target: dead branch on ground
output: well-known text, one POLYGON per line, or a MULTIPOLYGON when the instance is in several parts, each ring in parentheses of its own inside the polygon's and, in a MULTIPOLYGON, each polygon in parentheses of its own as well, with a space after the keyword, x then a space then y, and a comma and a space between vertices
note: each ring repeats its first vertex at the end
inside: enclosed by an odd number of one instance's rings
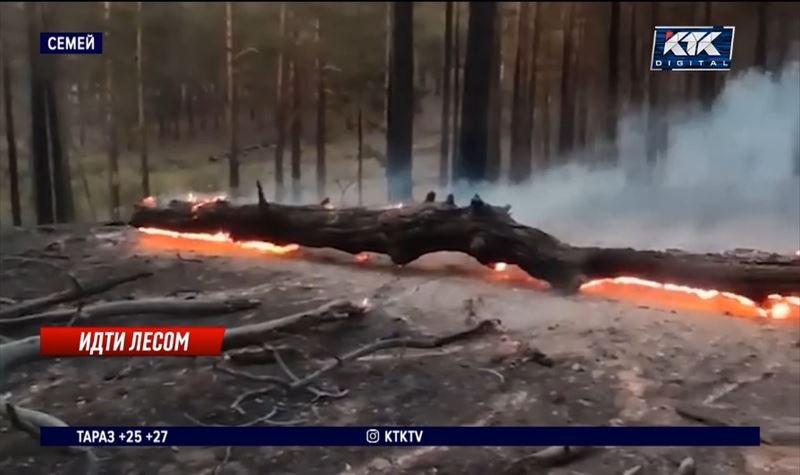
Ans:
POLYGON ((558 466, 566 464, 586 456, 595 448, 591 447, 575 446, 551 446, 515 460, 502 472, 507 475, 530 473, 529 468, 531 464, 543 468, 558 466))
POLYGON ((317 370, 300 379, 288 370, 285 365, 281 365, 283 370, 289 376, 289 380, 267 375, 255 375, 220 367, 215 368, 225 372, 257 381, 271 383, 269 387, 246 392, 238 397, 231 406, 235 410, 241 410, 240 406, 245 400, 267 394, 277 386, 290 390, 304 389, 324 375, 347 362, 378 351, 394 348, 408 348, 427 349, 438 348, 454 342, 476 337, 495 331, 498 326, 497 320, 485 320, 466 330, 439 337, 416 338, 406 337, 382 339, 355 349, 327 363, 317 370))
POLYGON ((68 289, 45 296, 28 300, 0 309, 0 320, 12 319, 59 304, 80 299, 107 291, 119 285, 153 275, 148 271, 139 271, 139 272, 128 274, 94 282, 81 284, 75 281, 76 285, 68 289))
POLYGON ((69 320, 77 314, 80 319, 87 321, 92 319, 122 315, 168 314, 173 315, 203 315, 223 313, 228 313, 255 308, 261 303, 257 300, 241 299, 195 299, 191 300, 163 298, 144 299, 104 302, 86 306, 78 311, 74 309, 63 309, 9 319, 0 320, 0 328, 18 328, 23 326, 40 325, 46 325, 69 320))
POLYGON ((323 324, 343 321, 356 317, 364 315, 369 308, 367 303, 356 304, 345 300, 333 300, 313 309, 301 312, 277 319, 226 329, 222 347, 223 351, 244 347, 250 345, 259 345, 272 336, 279 330, 284 332, 315 327, 323 324))
MULTIPOLYGON (((12 426, 17 429, 26 433, 31 437, 38 442, 40 437, 40 427, 68 427, 69 425, 60 419, 43 412, 13 405, 5 398, 0 398, 0 412, 10 420, 12 426)), ((89 475, 96 475, 99 471, 99 459, 90 447, 75 447, 66 447, 67 452, 73 454, 82 454, 86 460, 86 473, 89 475)))

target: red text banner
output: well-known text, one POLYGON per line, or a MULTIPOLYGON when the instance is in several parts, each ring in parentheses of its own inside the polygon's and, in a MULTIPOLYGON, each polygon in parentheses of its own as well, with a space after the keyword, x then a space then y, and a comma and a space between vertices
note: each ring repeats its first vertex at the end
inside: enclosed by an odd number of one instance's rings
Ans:
POLYGON ((221 352, 223 336, 225 331, 224 327, 41 327, 40 332, 40 355, 51 357, 84 356, 218 356, 221 352))

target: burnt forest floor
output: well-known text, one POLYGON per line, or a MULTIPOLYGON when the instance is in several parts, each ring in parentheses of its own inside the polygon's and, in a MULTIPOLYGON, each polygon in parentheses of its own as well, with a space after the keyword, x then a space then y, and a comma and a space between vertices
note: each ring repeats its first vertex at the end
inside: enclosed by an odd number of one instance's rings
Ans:
MULTIPOLYGON (((258 309, 223 316, 150 318, 116 317, 103 319, 99 325, 175 324, 236 326, 284 316, 338 298, 371 301, 366 318, 283 337, 282 344, 300 350, 287 355, 287 364, 300 375, 314 370, 326 356, 338 355, 379 338, 395 335, 436 335, 456 332, 481 319, 500 319, 501 331, 434 350, 387 350, 342 366, 325 377, 320 384, 350 391, 344 398, 314 401, 310 393, 281 394, 243 404, 244 416, 229 407, 238 396, 260 384, 211 370, 218 358, 105 358, 59 359, 30 363, 0 377, 14 404, 47 412, 75 425, 191 425, 190 417, 211 424, 242 424, 276 408, 275 420, 308 425, 521 425, 698 424, 679 415, 676 408, 687 407, 717 423, 759 425, 771 445, 748 449, 697 448, 602 448, 559 468, 511 463, 537 448, 290 448, 254 447, 98 449, 102 474, 369 474, 374 473, 501 474, 506 473, 621 474, 640 464, 640 474, 675 474, 681 461, 692 456, 700 474, 795 474, 800 470, 800 329, 796 322, 767 323, 716 315, 669 312, 585 297, 563 297, 496 279, 491 272, 458 255, 433 255, 400 270, 378 258, 359 265, 351 257, 328 251, 302 251, 306 256, 211 255, 186 249, 153 248, 132 230, 121 228, 72 229, 68 232, 14 231, 2 235, 2 256, 28 256, 37 260, 5 260, 2 265, 0 296, 19 301, 67 288, 69 279, 53 269, 54 265, 87 280, 133 269, 153 270, 153 277, 117 287, 94 300, 170 296, 240 295, 262 301, 258 309)), ((83 459, 41 447, 0 418, 0 474, 81 474, 83 459)), ((242 368, 253 373, 279 374, 275 363, 242 368)), ((3 333, 3 337, 18 338, 37 333, 37 327, 3 333)))

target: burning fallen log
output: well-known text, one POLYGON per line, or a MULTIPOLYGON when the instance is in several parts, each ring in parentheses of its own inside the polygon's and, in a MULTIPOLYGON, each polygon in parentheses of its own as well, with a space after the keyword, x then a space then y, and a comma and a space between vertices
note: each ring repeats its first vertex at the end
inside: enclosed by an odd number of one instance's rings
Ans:
POLYGON ((777 255, 757 258, 718 254, 693 254, 674 251, 667 252, 621 248, 578 247, 567 244, 541 230, 520 224, 511 217, 510 208, 489 205, 476 196, 468 206, 458 207, 450 194, 444 202, 436 202, 434 193, 429 193, 424 203, 380 209, 371 209, 358 207, 337 209, 321 205, 292 206, 267 202, 259 188, 258 204, 234 205, 222 199, 202 201, 173 201, 161 208, 151 200, 145 205, 137 206, 130 222, 132 226, 145 230, 152 229, 178 233, 202 233, 245 244, 272 246, 279 252, 288 252, 298 246, 333 248, 356 255, 368 251, 388 255, 395 264, 405 265, 426 254, 441 251, 457 251, 470 255, 488 267, 498 263, 515 264, 534 278, 546 281, 556 290, 572 293, 583 287, 599 287, 609 283, 644 280, 678 288, 686 286, 701 298, 710 298, 714 292, 745 301, 766 302, 770 295, 800 295, 800 259, 777 255))

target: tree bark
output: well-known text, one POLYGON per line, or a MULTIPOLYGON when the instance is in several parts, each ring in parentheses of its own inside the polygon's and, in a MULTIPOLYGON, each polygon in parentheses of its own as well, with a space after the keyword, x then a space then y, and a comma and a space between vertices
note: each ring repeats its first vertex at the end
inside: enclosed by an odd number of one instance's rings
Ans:
POLYGON ((501 71, 503 66, 502 49, 503 14, 503 2, 497 2, 494 20, 494 29, 492 38, 490 57, 489 98, 489 111, 487 129, 487 147, 486 180, 493 183, 499 181, 502 162, 501 153, 501 125, 503 105, 503 98, 501 84, 501 71))
POLYGON ((451 171, 451 181, 455 179, 459 175, 460 163, 460 132, 461 126, 460 117, 462 92, 461 85, 461 37, 460 2, 454 2, 454 41, 453 52, 454 68, 453 72, 454 76, 453 81, 454 81, 453 94, 454 100, 452 146, 451 171))
POLYGON ((461 112, 460 161, 459 173, 456 178, 471 184, 476 184, 486 179, 487 168, 489 100, 490 92, 491 61, 493 41, 485 41, 494 37, 496 4, 491 2, 470 2, 470 9, 468 33, 464 74, 463 107, 461 112))
POLYGON ((10 202, 11 206, 12 221, 14 226, 19 226, 22 224, 20 199, 17 148, 15 127, 13 111, 12 86, 12 81, 9 64, 10 62, 4 35, 0 37, 0 61, 2 65, 3 100, 4 108, 5 130, 7 145, 10 202))
POLYGON ((612 1, 610 4, 610 23, 608 41, 608 62, 606 66, 608 69, 608 99, 606 123, 606 139, 612 148, 611 152, 614 157, 616 150, 617 127, 619 104, 619 60, 620 14, 621 6, 619 1, 612 1))
POLYGON ((301 168, 302 150, 301 151, 302 123, 302 99, 301 78, 299 50, 299 30, 295 24, 293 36, 293 52, 290 66, 292 82, 291 144, 291 187, 293 200, 296 204, 302 200, 301 168))
POLYGON ((234 195, 238 193, 240 182, 238 152, 238 113, 236 87, 237 89, 234 61, 233 6, 232 2, 225 2, 225 34, 226 56, 227 98, 227 123, 230 135, 229 172, 229 187, 234 195))
POLYGON ((326 184, 327 180, 326 165, 326 115, 327 111, 326 102, 325 77, 325 65, 323 57, 320 28, 321 30, 320 18, 316 18, 316 31, 315 38, 317 50, 316 68, 317 70, 317 117, 316 130, 317 164, 317 196, 320 201, 326 197, 326 184))
POLYGON ((444 62, 442 76, 442 102, 440 135, 441 133, 439 172, 439 186, 443 189, 447 187, 449 180, 450 130, 450 119, 451 113, 450 109, 451 93, 452 59, 453 25, 453 2, 447 1, 445 9, 445 27, 443 45, 443 52, 444 62))
MULTIPOLYGON (((512 183, 520 183, 525 181, 530 177, 531 169, 531 125, 529 121, 531 114, 531 103, 529 83, 531 82, 530 64, 531 60, 530 45, 530 2, 519 2, 520 4, 518 16, 516 62, 513 80, 512 103, 510 134, 510 159, 509 178, 512 183)), ((535 3, 533 8, 537 8, 538 3, 535 3)))
POLYGON ((142 10, 142 2, 137 2, 137 21, 136 44, 136 67, 137 97, 137 109, 138 129, 140 144, 140 175, 143 196, 150 196, 150 178, 147 137, 147 131, 145 117, 143 83, 143 67, 142 31, 143 27, 142 10))
POLYGON ((800 260, 776 256, 749 258, 707 254, 701 255, 616 248, 579 247, 569 245, 538 229, 525 226, 512 219, 507 208, 491 206, 475 196, 469 206, 458 207, 448 199, 445 203, 427 202, 402 208, 378 209, 354 208, 330 209, 323 206, 291 206, 269 203, 260 195, 259 204, 234 206, 227 202, 215 202, 199 208, 188 202, 174 202, 167 208, 137 207, 130 224, 137 227, 156 227, 182 232, 227 232, 236 241, 258 240, 281 244, 295 243, 307 247, 329 247, 353 254, 368 252, 387 254, 395 264, 405 265, 428 253, 443 251, 455 251, 470 255, 485 265, 501 262, 516 265, 533 277, 547 281, 554 289, 573 293, 588 279, 615 277, 623 275, 676 284, 730 291, 760 302, 773 292, 786 295, 800 291, 800 260))
POLYGON ((564 31, 564 37, 562 51, 561 94, 560 103, 560 118, 558 146, 558 153, 563 155, 572 151, 574 146, 575 122, 575 103, 573 83, 574 83, 573 72, 574 63, 573 61, 574 7, 571 5, 567 5, 567 19, 564 31))
POLYGON ((761 70, 765 71, 767 67, 767 32, 768 28, 767 23, 767 10, 769 3, 764 1, 756 3, 757 15, 757 26, 754 65, 761 70))
POLYGON ((47 114, 52 166, 55 215, 56 222, 63 223, 71 222, 74 218, 74 204, 70 164, 67 152, 64 146, 60 119, 59 106, 55 90, 57 86, 54 71, 51 64, 48 73, 46 92, 47 114))
MULTIPOLYGON (((31 141, 32 169, 36 215, 38 224, 49 224, 54 222, 52 177, 47 128, 46 85, 45 72, 42 62, 42 58, 34 48, 29 48, 30 75, 31 141)), ((38 33, 42 30, 41 7, 38 3, 25 3, 27 22, 27 32, 30 45, 35 45, 39 42, 38 33)))
POLYGON ((286 65, 286 3, 281 1, 279 26, 280 34, 279 47, 276 72, 276 92, 275 115, 276 139, 274 160, 275 188, 275 200, 282 201, 284 197, 283 161, 286 136, 285 113, 286 108, 285 103, 287 94, 286 65))
MULTIPOLYGON (((115 120, 114 107, 113 72, 112 55, 107 52, 105 55, 106 59, 105 64, 105 105, 106 119, 107 149, 109 164, 109 168, 110 216, 112 220, 116 221, 120 219, 120 207, 121 203, 120 192, 119 163, 117 133, 115 120)), ((110 45, 111 31, 111 2, 104 2, 105 40, 106 45, 110 45)))
POLYGON ((388 199, 392 202, 411 200, 412 196, 412 156, 414 107, 413 24, 413 2, 392 2, 392 40, 387 133, 387 159, 386 176, 388 187, 388 199))

